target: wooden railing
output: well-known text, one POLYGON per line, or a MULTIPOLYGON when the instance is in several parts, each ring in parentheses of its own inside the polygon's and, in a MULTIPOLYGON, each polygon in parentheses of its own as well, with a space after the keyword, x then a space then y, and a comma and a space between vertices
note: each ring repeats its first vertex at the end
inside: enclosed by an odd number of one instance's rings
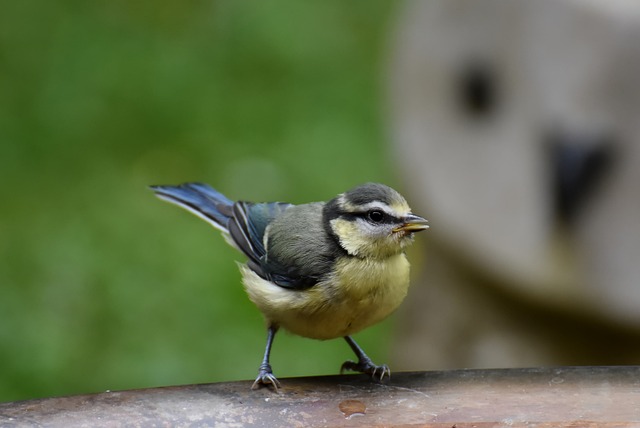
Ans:
POLYGON ((394 373, 389 381, 374 383, 364 376, 356 375, 281 379, 282 387, 278 393, 266 388, 252 391, 250 381, 155 388, 43 399, 0 404, 0 426, 118 427, 125 426, 257 426, 269 427, 362 426, 480 427, 640 427, 640 366, 626 367, 580 367, 446 371, 394 373))

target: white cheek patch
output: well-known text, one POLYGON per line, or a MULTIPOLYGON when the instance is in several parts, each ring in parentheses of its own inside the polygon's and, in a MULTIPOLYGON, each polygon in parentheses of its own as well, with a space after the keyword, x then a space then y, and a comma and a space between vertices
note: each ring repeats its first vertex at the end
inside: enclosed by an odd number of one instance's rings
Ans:
POLYGON ((405 239, 401 239, 400 235, 392 233, 390 229, 370 224, 364 219, 352 221, 339 218, 331 220, 330 224, 333 231, 339 240, 340 246, 352 256, 363 257, 384 258, 402 251, 409 241, 405 239))
POLYGON ((372 243, 376 240, 389 236, 392 232, 393 226, 389 225, 377 224, 373 224, 363 218, 359 218, 354 222, 356 231, 364 236, 368 237, 368 241, 372 243))
POLYGON ((368 240, 364 236, 362 232, 358 230, 358 227, 354 221, 350 221, 339 218, 330 221, 331 228, 340 241, 340 245, 351 255, 357 256, 356 255, 360 254, 362 248, 368 244, 368 240))

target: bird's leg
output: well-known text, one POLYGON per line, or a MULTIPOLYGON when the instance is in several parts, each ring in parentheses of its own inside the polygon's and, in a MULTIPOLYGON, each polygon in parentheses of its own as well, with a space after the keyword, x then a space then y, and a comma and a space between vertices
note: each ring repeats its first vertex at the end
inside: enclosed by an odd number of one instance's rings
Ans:
POLYGON ((391 373, 389 367, 385 364, 379 366, 375 365, 355 341, 355 340, 348 336, 343 337, 347 342, 358 358, 358 362, 347 361, 342 364, 340 372, 342 373, 346 370, 354 371, 369 374, 374 379, 382 381, 385 376, 390 377, 391 373))
POLYGON ((275 391, 277 392, 280 384, 276 377, 273 375, 271 366, 269 362, 270 354, 273 340, 278 329, 278 326, 270 325, 268 329, 267 340, 264 356, 261 364, 259 368, 259 373, 251 388, 256 390, 261 385, 272 385, 275 391))

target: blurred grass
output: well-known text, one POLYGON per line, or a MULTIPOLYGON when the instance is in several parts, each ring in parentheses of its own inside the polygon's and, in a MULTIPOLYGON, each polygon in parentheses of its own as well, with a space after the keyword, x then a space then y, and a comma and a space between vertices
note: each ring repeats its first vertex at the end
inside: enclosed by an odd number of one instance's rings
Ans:
MULTIPOLYGON (((165 2, 20 0, 0 4, 0 346, 0 401, 97 391, 254 378, 263 350, 265 333, 261 316, 244 295, 234 260, 243 260, 215 231, 200 220, 155 199, 145 186, 197 180, 210 183, 234 199, 306 201, 327 199, 353 185, 370 180, 391 181, 380 118, 380 67, 388 22, 395 5, 388 0, 249 1, 245 0, 165 2)), ((343 360, 353 357, 343 341, 318 342, 279 333, 271 359, 278 377, 336 373, 343 360)), ((389 322, 356 336, 375 361, 385 361, 389 322)))

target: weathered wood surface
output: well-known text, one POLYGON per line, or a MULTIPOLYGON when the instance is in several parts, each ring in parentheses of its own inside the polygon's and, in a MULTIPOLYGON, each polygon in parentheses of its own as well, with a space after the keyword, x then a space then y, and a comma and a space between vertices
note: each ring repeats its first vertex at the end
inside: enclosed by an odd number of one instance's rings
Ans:
POLYGON ((281 379, 282 387, 279 394, 265 388, 250 391, 251 382, 237 382, 170 387, 34 400, 0 404, 0 427, 23 426, 108 427, 131 426, 256 426, 264 427, 367 426, 480 427, 506 426, 549 427, 563 426, 578 427, 640 427, 640 366, 627 367, 583 367, 447 371, 433 372, 395 373, 390 381, 381 384, 371 383, 366 377, 357 375, 281 379))

